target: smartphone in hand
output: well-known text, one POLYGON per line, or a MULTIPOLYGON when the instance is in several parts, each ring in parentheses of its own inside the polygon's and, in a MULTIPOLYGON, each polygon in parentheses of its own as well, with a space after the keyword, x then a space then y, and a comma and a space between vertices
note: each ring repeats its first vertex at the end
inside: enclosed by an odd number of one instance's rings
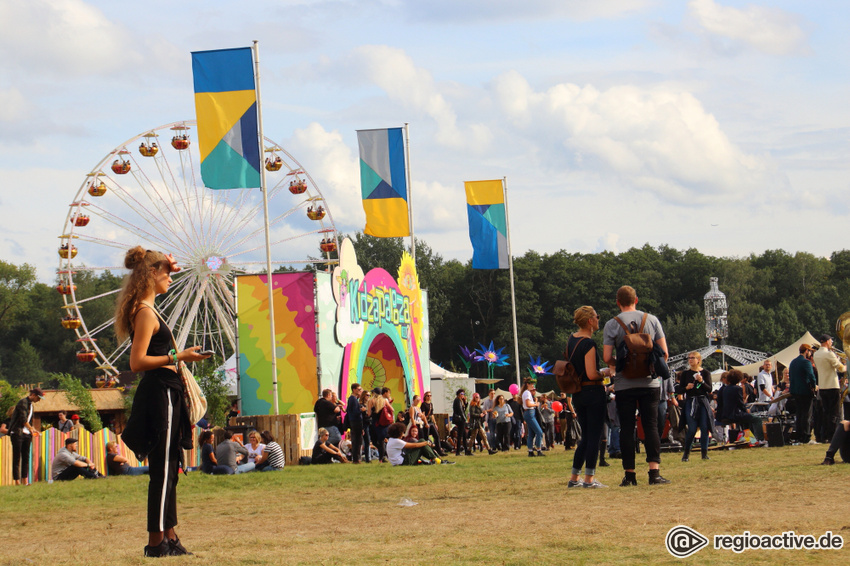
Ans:
POLYGON ((215 352, 212 350, 202 350, 198 352, 199 355, 210 356, 214 354, 215 352))

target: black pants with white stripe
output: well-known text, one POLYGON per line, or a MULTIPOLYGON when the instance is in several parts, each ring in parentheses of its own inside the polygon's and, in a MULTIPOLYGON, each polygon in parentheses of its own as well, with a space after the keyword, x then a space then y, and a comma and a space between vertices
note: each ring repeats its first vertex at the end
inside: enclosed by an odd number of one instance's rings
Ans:
POLYGON ((182 404, 179 392, 165 387, 164 393, 168 409, 166 413, 166 428, 161 435, 158 443, 148 457, 150 479, 148 497, 148 512, 147 531, 155 533, 165 531, 177 526, 176 487, 178 482, 179 466, 182 454, 179 444, 179 426, 182 404))

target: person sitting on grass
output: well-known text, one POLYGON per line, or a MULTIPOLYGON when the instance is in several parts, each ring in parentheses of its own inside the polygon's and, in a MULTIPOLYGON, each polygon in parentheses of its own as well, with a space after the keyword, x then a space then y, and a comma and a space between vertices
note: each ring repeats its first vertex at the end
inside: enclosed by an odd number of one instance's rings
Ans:
POLYGON ((117 444, 114 442, 108 442, 106 445, 107 452, 106 457, 107 468, 110 475, 118 476, 119 475, 126 475, 135 476, 149 473, 149 466, 130 466, 128 459, 118 453, 117 444))
POLYGON ((737 424, 749 429, 757 440, 757 445, 764 445, 764 439, 762 423, 761 419, 752 415, 748 412, 744 403, 743 380, 743 374, 738 370, 730 370, 727 375, 728 386, 723 389, 722 398, 722 404, 723 412, 721 416, 721 421, 724 425, 737 424))
POLYGON ((328 464, 333 462, 342 463, 348 463, 347 459, 340 449, 329 442, 329 431, 323 427, 318 430, 318 439, 313 448, 312 459, 311 464, 328 464))
POLYGON ((449 453, 456 450, 457 444, 457 438, 458 432, 457 427, 453 425, 449 425, 449 430, 448 434, 446 438, 442 443, 442 447, 444 451, 449 453))
POLYGON ((416 442, 406 442, 402 438, 406 426, 402 423, 395 423, 389 427, 388 432, 389 438, 387 444, 387 453, 389 461, 393 466, 404 465, 414 465, 420 462, 421 457, 427 459, 429 463, 441 463, 441 461, 430 445, 432 443, 426 441, 416 442))
POLYGON ((60 449, 53 461, 52 466, 53 470, 52 479, 58 481, 73 480, 80 476, 90 479, 95 479, 104 477, 97 470, 94 463, 88 458, 76 453, 78 440, 75 438, 67 438, 65 441, 65 447, 60 449))
POLYGON ((256 461, 256 470, 263 471, 276 471, 284 469, 285 460, 283 450, 268 430, 261 432, 261 438, 265 446, 262 453, 256 461))
POLYGON ((200 469, 203 473, 217 475, 224 475, 231 474, 232 470, 226 466, 218 464, 216 456, 215 449, 212 444, 213 434, 212 430, 204 430, 198 439, 198 443, 201 447, 201 464, 200 469))
POLYGON ((233 436, 232 431, 225 430, 223 434, 224 440, 218 444, 215 450, 216 459, 220 465, 226 466, 230 470, 227 474, 237 474, 246 473, 254 470, 255 466, 254 462, 247 462, 248 450, 239 442, 232 440, 233 436), (238 462, 241 455, 243 464, 238 462))

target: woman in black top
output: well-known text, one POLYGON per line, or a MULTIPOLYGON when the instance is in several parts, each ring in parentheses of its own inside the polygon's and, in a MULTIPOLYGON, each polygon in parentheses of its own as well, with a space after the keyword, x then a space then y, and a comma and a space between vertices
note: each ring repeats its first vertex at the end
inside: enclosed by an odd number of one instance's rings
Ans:
POLYGON ((599 317, 591 306, 582 306, 574 312, 574 321, 580 329, 568 339, 566 354, 581 378, 581 390, 572 396, 572 401, 582 433, 574 455, 572 473, 568 487, 600 488, 605 486, 594 479, 596 465, 605 416, 607 411, 607 398, 603 382, 604 378, 609 374, 609 368, 599 371, 599 355, 596 343, 592 338, 593 333, 599 330, 599 317), (583 466, 585 471, 584 482, 578 480, 583 466))
POLYGON ((124 264, 131 272, 125 279, 117 303, 114 327, 119 340, 131 339, 130 368, 133 372, 145 372, 135 394, 130 417, 121 438, 141 462, 148 458, 150 470, 147 530, 150 538, 143 554, 154 557, 190 554, 181 544, 174 530, 177 524, 176 487, 183 449, 192 449, 192 437, 183 384, 177 372, 177 362, 196 362, 210 357, 199 353, 200 345, 177 352, 173 349, 173 338, 170 330, 153 306, 156 295, 166 293, 172 281, 170 273, 180 271, 173 257, 137 246, 126 253, 124 264))
POLYGON ((689 369, 682 371, 680 377, 679 382, 675 389, 676 393, 685 397, 685 413, 687 425, 687 432, 682 459, 683 463, 689 461, 689 455, 698 426, 701 432, 700 443, 702 458, 705 460, 709 459, 707 452, 711 419, 714 419, 709 403, 712 392, 711 374, 701 366, 701 356, 699 352, 693 351, 688 354, 689 369))
POLYGON ((432 395, 430 391, 426 391, 423 396, 423 401, 420 406, 425 423, 425 426, 420 433, 420 437, 427 442, 433 436, 434 450, 442 457, 446 455, 442 448, 434 414, 434 407, 432 401, 432 395))

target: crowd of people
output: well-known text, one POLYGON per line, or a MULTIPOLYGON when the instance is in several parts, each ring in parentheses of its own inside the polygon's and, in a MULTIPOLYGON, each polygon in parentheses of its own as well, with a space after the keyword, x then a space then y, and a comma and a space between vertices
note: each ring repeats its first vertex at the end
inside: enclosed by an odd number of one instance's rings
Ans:
MULTIPOLYGON (((345 404, 328 388, 315 403, 317 437, 309 464, 379 462, 401 465, 451 464, 448 454, 472 456, 476 450, 492 455, 525 447, 529 457, 542 457, 559 443, 567 450, 575 449, 567 488, 605 488, 596 478, 596 467, 609 465, 605 457, 622 459, 622 487, 637 486, 636 441, 643 441, 649 485, 670 484, 660 473, 662 443, 681 449, 682 462, 689 462, 693 446, 698 444, 702 459, 709 459, 709 445, 736 442, 746 429, 755 437, 754 445, 764 445, 763 418, 781 421, 788 411, 793 411, 796 444, 830 443, 822 464, 834 464, 836 454, 850 462, 850 420, 843 419, 842 375, 847 369, 832 350, 832 337, 822 334, 818 345, 803 344, 798 355, 775 381, 769 359, 754 379, 734 369, 723 373, 715 385, 698 352, 689 353, 687 370, 664 376, 668 354, 664 331, 656 316, 637 310, 638 298, 634 289, 623 285, 616 294, 619 313, 602 328, 602 353, 593 337, 600 329, 600 318, 592 306, 582 306, 573 313, 578 330, 569 337, 564 355, 581 384, 573 394, 552 399, 537 393, 533 378, 507 397, 490 390, 485 398, 460 388, 456 392, 445 437, 441 437, 431 392, 413 396, 407 409, 395 414, 390 388, 366 389, 354 382, 345 404)), ((181 403, 182 388, 175 370, 179 362, 205 359, 196 346, 177 353, 169 330, 152 305, 154 296, 167 290, 177 266, 172 257, 134 247, 124 262, 134 273, 125 281, 115 318, 118 335, 131 338, 130 368, 144 373, 122 438, 140 462, 147 459, 151 466, 131 466, 112 443, 107 444, 107 464, 111 475, 150 475, 146 556, 190 555, 176 535, 176 488, 181 449, 191 448, 191 427, 181 403)), ((248 445, 241 444, 228 429, 215 447, 211 429, 199 435, 202 473, 225 475, 284 469, 284 452, 269 431, 248 431, 248 445)), ((25 462, 31 445, 33 407, 45 394, 37 387, 16 405, 4 429, 12 436, 14 483, 28 483, 25 462)), ((77 452, 77 439, 69 437, 51 465, 53 480, 103 477, 92 461, 77 452)), ((56 428, 69 431, 77 424, 62 414, 56 428)))

